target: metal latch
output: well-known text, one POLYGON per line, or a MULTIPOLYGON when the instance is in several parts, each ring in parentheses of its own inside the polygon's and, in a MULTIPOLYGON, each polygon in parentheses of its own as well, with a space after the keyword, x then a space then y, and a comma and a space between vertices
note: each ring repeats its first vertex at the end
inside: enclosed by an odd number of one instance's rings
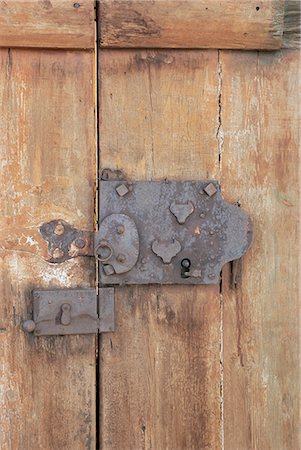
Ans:
POLYGON ((95 289, 68 289, 46 290, 35 290, 32 292, 33 302, 33 319, 26 320, 23 324, 23 329, 28 332, 32 332, 37 336, 57 335, 86 334, 109 332, 114 331, 114 288, 100 288, 97 300, 97 293, 95 289))
POLYGON ((40 231, 43 237, 47 240, 50 257, 49 262, 58 263, 77 256, 96 256, 99 261, 99 278, 102 285, 151 284, 215 284, 219 282, 221 268, 226 263, 240 258, 252 244, 253 228, 250 216, 241 208, 222 199, 219 183, 215 180, 187 181, 142 181, 130 182, 117 178, 111 179, 102 177, 100 183, 99 230, 95 233, 78 230, 63 221, 52 221, 42 225, 40 231))

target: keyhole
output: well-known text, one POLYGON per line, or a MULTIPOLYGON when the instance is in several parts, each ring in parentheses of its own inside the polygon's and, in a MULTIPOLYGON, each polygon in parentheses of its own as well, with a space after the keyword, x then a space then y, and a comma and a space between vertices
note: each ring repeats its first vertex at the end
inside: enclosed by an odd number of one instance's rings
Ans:
POLYGON ((191 262, 188 258, 184 258, 181 262, 181 277, 184 278, 189 278, 189 272, 191 264, 191 262))
POLYGON ((61 306, 61 324, 67 326, 65 325, 69 325, 71 322, 71 313, 70 315, 71 309, 71 305, 67 303, 66 303, 61 306))

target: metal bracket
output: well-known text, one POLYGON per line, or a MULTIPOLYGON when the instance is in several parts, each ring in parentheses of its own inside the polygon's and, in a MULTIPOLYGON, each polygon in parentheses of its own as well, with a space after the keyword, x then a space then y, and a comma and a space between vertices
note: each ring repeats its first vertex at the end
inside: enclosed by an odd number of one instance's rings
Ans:
POLYGON ((241 208, 225 201, 221 195, 219 183, 215 180, 187 181, 143 181, 129 182, 123 179, 121 172, 111 174, 108 170, 102 172, 99 188, 100 192, 100 205, 99 212, 100 222, 99 231, 95 233, 78 230, 62 220, 56 220, 43 224, 40 228, 40 232, 48 243, 50 262, 58 263, 77 256, 95 256, 100 262, 99 267, 101 285, 148 284, 152 283, 163 284, 215 284, 219 282, 221 268, 227 262, 239 259, 251 245, 253 234, 253 228, 250 216, 241 208))
POLYGON ((95 289, 68 289, 46 290, 35 290, 32 292, 33 300, 33 320, 26 320, 23 324, 23 329, 28 332, 33 332, 36 336, 59 335, 82 334, 88 334, 108 332, 114 331, 114 288, 103 288, 99 290, 97 309, 97 294, 95 289))

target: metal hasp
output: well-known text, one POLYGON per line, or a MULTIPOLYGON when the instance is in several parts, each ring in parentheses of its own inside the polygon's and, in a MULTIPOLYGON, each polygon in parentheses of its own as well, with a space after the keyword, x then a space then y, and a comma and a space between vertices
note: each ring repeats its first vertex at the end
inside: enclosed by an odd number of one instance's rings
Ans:
POLYGON ((46 290, 35 290, 32 292, 33 298, 33 320, 28 320, 23 323, 23 329, 28 332, 32 332, 37 336, 60 335, 87 334, 107 332, 114 331, 114 288, 103 288, 99 290, 97 309, 97 294, 95 289, 68 289, 46 290))
POLYGON ((103 285, 146 284, 154 283, 161 284, 215 284, 219 282, 221 268, 225 263, 240 258, 251 245, 253 234, 252 222, 249 215, 236 205, 229 204, 222 198, 219 185, 216 180, 189 181, 139 181, 131 182, 116 180, 100 181, 100 225, 95 237, 95 252, 100 262, 100 280, 103 285))

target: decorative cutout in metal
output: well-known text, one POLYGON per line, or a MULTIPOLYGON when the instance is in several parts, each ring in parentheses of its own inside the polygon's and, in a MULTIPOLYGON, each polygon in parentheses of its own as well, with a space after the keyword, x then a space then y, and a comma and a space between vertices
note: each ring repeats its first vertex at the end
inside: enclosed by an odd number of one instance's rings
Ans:
POLYGON ((192 181, 141 181, 130 183, 118 180, 100 181, 100 226, 95 238, 95 247, 96 255, 100 261, 100 280, 102 284, 118 285, 129 284, 213 284, 219 282, 221 268, 226 262, 235 260, 241 257, 251 245, 253 233, 252 223, 249 215, 240 207, 228 203, 222 198, 218 182, 214 180, 192 181))

